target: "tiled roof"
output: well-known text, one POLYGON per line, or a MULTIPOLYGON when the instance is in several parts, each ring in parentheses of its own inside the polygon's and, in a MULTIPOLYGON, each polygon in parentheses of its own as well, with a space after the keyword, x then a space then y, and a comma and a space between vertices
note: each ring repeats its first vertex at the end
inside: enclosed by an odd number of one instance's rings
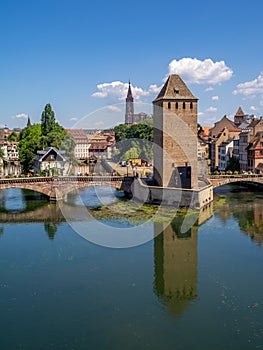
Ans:
POLYGON ((157 102, 157 101, 165 99, 166 100, 184 100, 186 99, 197 100, 197 97, 194 96, 180 77, 180 76, 176 74, 171 74, 168 78, 157 97, 153 102, 157 102))

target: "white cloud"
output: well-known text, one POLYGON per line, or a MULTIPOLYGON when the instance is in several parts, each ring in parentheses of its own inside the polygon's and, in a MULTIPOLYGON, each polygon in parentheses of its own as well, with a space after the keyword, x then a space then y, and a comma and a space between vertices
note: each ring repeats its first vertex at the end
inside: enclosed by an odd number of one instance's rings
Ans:
POLYGON ((93 124, 95 127, 101 127, 105 125, 106 124, 102 121, 98 121, 93 124))
POLYGON ((261 102, 260 100, 260 105, 263 106, 263 99, 261 102))
POLYGON ((160 92, 161 88, 161 86, 159 87, 155 84, 153 84, 149 86, 149 94, 158 94, 160 92))
POLYGON ((79 119, 75 117, 73 117, 68 120, 73 121, 77 121, 79 119))
POLYGON ((170 62, 169 67, 169 74, 179 74, 187 83, 204 84, 210 84, 214 85, 230 79, 233 73, 232 69, 227 66, 224 61, 214 62, 209 58, 202 61, 195 58, 183 58, 177 61, 176 59, 170 62))
POLYGON ((19 114, 18 114, 12 117, 12 118, 16 119, 14 118, 19 119, 27 119, 28 117, 28 115, 23 113, 19 114))
POLYGON ((233 91, 234 96, 235 95, 240 94, 245 96, 254 97, 259 94, 263 94, 263 72, 261 72, 257 78, 251 81, 246 82, 238 84, 236 90, 233 91))
POLYGON ((121 112, 122 110, 122 109, 115 105, 110 105, 106 108, 108 108, 108 110, 115 112, 121 112))
POLYGON ((218 101, 219 100, 219 96, 212 96, 212 100, 214 101, 218 101))
POLYGON ((250 105, 250 110, 252 111, 256 111, 258 109, 256 107, 252 105, 251 107, 250 105))
POLYGON ((217 112, 217 108, 211 106, 211 107, 208 108, 207 107, 206 112, 210 112, 213 113, 217 112))
MULTIPOLYGON (((92 94, 93 97, 102 98, 107 98, 114 101, 116 100, 120 101, 124 101, 127 96, 128 87, 129 85, 128 83, 124 83, 120 81, 113 81, 115 82, 98 84, 97 87, 98 91, 92 94)), ((141 98, 142 97, 147 96, 151 93, 139 87, 131 86, 132 90, 132 93, 135 100, 140 100, 141 98)), ((153 89, 154 85, 152 85, 153 89)))
POLYGON ((215 89, 211 86, 210 86, 204 90, 207 92, 212 91, 215 89))
POLYGON ((205 114, 202 112, 198 112, 198 116, 203 116, 205 114))

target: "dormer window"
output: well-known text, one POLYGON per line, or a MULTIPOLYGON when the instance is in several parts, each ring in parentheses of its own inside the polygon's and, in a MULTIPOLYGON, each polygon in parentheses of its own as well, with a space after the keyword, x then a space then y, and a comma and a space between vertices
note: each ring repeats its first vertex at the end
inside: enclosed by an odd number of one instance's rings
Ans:
POLYGON ((179 94, 179 90, 175 89, 174 88, 174 93, 177 94, 179 94))

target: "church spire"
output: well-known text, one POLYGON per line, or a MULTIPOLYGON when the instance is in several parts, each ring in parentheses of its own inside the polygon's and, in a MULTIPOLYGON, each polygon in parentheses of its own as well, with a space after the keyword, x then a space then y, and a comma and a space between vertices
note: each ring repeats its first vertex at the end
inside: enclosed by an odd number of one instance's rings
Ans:
POLYGON ((27 127, 28 127, 32 126, 31 121, 29 115, 28 116, 27 127))
POLYGON ((125 122, 125 124, 130 125, 134 124, 133 123, 134 109, 134 100, 132 95, 131 84, 129 79, 128 93, 127 91, 126 105, 125 122))

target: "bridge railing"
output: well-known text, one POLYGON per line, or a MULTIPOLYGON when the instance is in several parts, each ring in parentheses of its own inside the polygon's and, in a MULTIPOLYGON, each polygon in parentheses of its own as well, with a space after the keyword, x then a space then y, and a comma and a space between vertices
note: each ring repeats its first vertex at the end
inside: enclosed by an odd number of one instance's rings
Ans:
POLYGON ((208 178, 211 179, 220 179, 237 178, 243 179, 252 178, 263 178, 263 174, 233 174, 229 175, 227 174, 223 175, 217 174, 219 175, 209 175, 208 178))
POLYGON ((10 183, 14 184, 23 183, 29 183, 50 182, 106 182, 113 181, 111 182, 124 181, 132 181, 130 180, 134 178, 133 177, 121 176, 108 176, 100 175, 102 176, 94 175, 90 175, 86 176, 68 176, 36 177, 28 177, 8 178, 4 178, 0 179, 0 184, 5 184, 10 183))

